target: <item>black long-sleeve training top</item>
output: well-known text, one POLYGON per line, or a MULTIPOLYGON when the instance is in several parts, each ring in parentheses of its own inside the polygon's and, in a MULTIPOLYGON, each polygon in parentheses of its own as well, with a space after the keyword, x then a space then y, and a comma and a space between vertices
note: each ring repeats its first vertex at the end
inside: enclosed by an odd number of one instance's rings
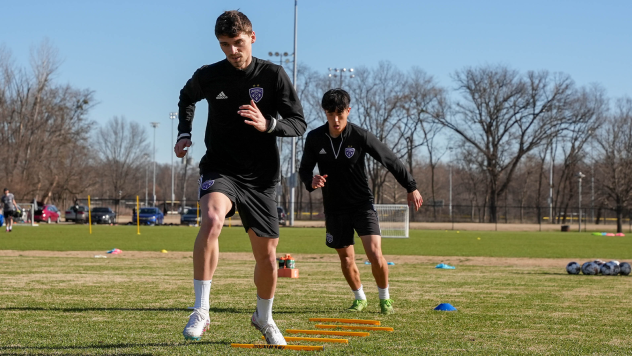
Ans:
POLYGON ((312 187, 313 169, 318 163, 319 175, 328 175, 323 190, 324 209, 326 213, 353 209, 374 201, 373 195, 369 187, 365 169, 365 156, 368 154, 388 169, 396 179, 409 193, 416 190, 416 182, 402 163, 391 150, 374 135, 366 130, 349 122, 339 137, 333 139, 329 134, 328 122, 326 124, 313 130, 308 133, 299 170, 300 177, 309 192, 315 191, 312 187))
POLYGON ((192 124, 196 103, 205 98, 208 103, 208 121, 204 140, 207 150, 200 163, 200 172, 215 172, 228 175, 254 187, 268 187, 278 183, 280 168, 278 149, 276 143, 276 136, 289 137, 302 135, 306 129, 302 106, 289 78, 281 66, 253 57, 250 65, 244 70, 238 70, 225 59, 216 63, 204 66, 197 70, 181 91, 178 104, 179 108, 178 140, 191 138, 192 124), (252 98, 264 116, 271 121, 266 132, 260 132, 243 121, 248 119, 238 114, 239 107, 249 103, 252 98), (283 120, 274 119, 278 111, 283 120))

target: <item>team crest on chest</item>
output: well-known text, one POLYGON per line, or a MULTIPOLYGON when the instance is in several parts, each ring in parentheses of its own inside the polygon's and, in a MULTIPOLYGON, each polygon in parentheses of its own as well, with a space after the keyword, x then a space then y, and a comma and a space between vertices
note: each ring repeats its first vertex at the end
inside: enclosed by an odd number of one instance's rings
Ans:
POLYGON ((351 158, 354 154, 355 152, 355 148, 345 148, 345 154, 347 158, 351 158))
POLYGON ((252 100, 256 103, 257 103, 262 99, 264 90, 260 87, 254 87, 249 89, 249 95, 252 100))

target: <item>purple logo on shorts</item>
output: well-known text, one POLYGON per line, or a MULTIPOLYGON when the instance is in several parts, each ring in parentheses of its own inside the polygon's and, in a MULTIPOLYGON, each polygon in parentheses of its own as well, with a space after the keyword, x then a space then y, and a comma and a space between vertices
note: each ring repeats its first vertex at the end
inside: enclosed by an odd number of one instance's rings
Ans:
POLYGON ((332 243, 333 241, 333 235, 329 233, 326 233, 326 240, 328 243, 332 243))
POLYGON ((263 95, 263 88, 258 87, 254 87, 254 88, 249 89, 249 94, 252 100, 254 100, 255 103, 257 103, 262 99, 263 95))
POLYGON ((207 190, 214 184, 214 180, 208 180, 204 182, 203 182, 201 186, 202 191, 203 190, 207 190))
POLYGON ((351 158, 354 154, 355 153, 355 149, 353 148, 345 148, 345 154, 347 158, 351 158))

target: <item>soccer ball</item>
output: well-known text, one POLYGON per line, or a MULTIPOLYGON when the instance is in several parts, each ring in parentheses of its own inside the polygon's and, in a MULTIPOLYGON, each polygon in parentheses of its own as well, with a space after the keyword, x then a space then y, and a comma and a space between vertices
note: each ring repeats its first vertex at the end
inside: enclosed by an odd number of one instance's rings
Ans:
POLYGON ((620 265, 619 261, 613 260, 609 262, 615 264, 617 265, 620 265))
POLYGON ((618 265, 612 262, 608 262, 608 263, 603 264, 600 269, 601 274, 606 275, 612 275, 610 276, 618 275, 620 270, 618 265))
POLYGON ((629 275, 631 272, 631 268, 630 264, 626 262, 622 262, 619 266, 621 275, 629 275))
POLYGON ((566 270, 569 274, 573 274, 575 275, 579 274, 581 269, 580 265, 576 262, 571 262, 566 265, 566 270))
POLYGON ((586 262, 581 267, 583 274, 588 275, 595 275, 599 274, 599 267, 596 263, 592 262, 586 262))
POLYGON ((592 261, 600 267, 605 263, 606 262, 604 262, 600 260, 594 260, 596 261, 592 261))

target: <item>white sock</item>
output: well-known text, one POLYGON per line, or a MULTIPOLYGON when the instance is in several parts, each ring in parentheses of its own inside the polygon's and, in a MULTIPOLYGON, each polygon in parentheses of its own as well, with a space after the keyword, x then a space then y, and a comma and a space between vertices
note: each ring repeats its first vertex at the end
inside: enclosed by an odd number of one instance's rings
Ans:
POLYGON ((256 316, 257 320, 261 326, 265 326, 273 321, 272 316, 272 307, 274 298, 268 299, 263 299, 257 296, 257 314, 256 316))
POLYGON ((358 290, 353 290, 354 295, 356 300, 366 300, 366 298, 365 294, 363 290, 363 287, 362 284, 358 290))
POLYGON ((212 280, 194 280, 195 300, 194 308, 198 309, 199 308, 209 311, 210 307, 209 299, 210 295, 211 285, 212 280))
POLYGON ((383 289, 378 287, 379 299, 382 300, 386 299, 390 299, 389 290, 389 286, 383 289))

